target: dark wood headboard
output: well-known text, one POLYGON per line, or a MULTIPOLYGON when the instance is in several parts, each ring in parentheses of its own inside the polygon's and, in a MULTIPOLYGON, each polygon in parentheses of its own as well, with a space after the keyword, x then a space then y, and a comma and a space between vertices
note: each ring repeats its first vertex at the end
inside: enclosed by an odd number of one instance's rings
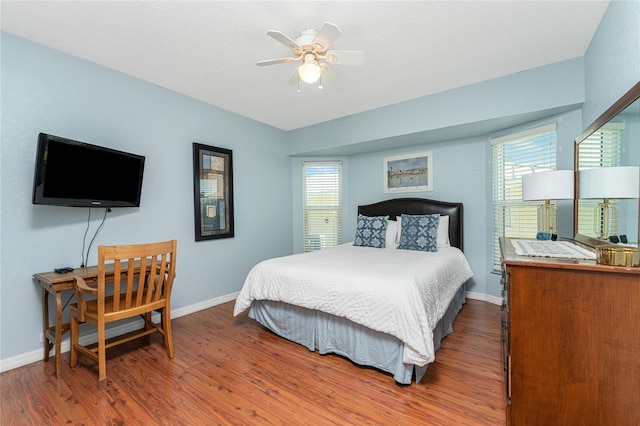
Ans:
POLYGON ((401 216, 402 213, 414 215, 432 214, 449 215, 449 236, 451 245, 463 250, 463 203, 457 203, 447 202, 418 198, 397 198, 383 201, 367 205, 358 206, 358 213, 367 216, 389 216, 390 220, 395 220, 396 216, 401 216))

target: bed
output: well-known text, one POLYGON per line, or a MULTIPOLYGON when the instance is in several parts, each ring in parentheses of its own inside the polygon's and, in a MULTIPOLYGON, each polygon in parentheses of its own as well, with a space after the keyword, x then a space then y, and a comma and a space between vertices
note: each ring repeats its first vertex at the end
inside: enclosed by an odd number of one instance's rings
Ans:
POLYGON ((453 331, 452 325, 465 300, 465 282, 473 275, 463 252, 463 204, 416 198, 398 198, 358 207, 358 223, 355 240, 333 248, 265 260, 252 268, 235 302, 234 315, 239 315, 248 309, 248 316, 278 335, 322 354, 333 353, 343 356, 360 365, 373 367, 391 374, 399 384, 410 384, 421 380, 445 336, 453 331), (437 227, 437 248, 404 250, 412 219, 429 220, 429 243, 434 244, 437 227), (381 218, 386 222, 382 247, 361 242, 362 221, 371 224, 381 218))

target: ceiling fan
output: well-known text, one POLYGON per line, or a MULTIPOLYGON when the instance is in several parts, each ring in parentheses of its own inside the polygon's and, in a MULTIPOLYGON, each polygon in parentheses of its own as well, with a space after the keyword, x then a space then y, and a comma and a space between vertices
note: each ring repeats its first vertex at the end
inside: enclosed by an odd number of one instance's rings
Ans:
POLYGON ((294 56, 257 62, 257 66, 263 66, 297 61, 301 62, 289 80, 288 84, 299 84, 300 80, 311 85, 320 80, 319 88, 322 88, 322 75, 328 71, 329 64, 354 65, 362 65, 365 59, 364 52, 360 51, 334 50, 327 50, 333 41, 341 35, 339 28, 334 24, 325 22, 320 30, 310 29, 303 30, 295 41, 280 31, 273 30, 267 31, 268 35, 293 50, 294 56))

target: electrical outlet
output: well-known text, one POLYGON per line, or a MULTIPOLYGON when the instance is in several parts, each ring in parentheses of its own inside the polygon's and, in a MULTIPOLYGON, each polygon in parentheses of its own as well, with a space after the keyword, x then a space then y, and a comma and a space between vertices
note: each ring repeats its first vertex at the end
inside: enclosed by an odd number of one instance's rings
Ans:
POLYGON ((40 333, 39 335, 39 339, 40 343, 43 343, 44 341, 44 333, 40 333))

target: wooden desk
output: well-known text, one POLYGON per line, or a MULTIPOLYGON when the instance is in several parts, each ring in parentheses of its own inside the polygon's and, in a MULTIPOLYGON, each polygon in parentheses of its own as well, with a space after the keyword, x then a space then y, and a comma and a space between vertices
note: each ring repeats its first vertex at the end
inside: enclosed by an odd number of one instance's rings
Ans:
MULTIPOLYGON (((91 266, 76 269, 68 273, 57 273, 52 271, 33 274, 33 277, 37 284, 43 288, 43 320, 44 342, 44 361, 48 361, 50 352, 55 344, 55 374, 58 378, 60 374, 61 356, 61 343, 64 333, 70 330, 70 323, 63 323, 62 314, 63 316, 62 291, 73 290, 74 278, 81 277, 90 285, 97 282, 97 278, 98 270, 97 266, 91 266), (56 319, 54 325, 50 325, 49 306, 49 295, 55 296, 56 310, 56 319)), ((113 273, 113 265, 106 265, 106 274, 113 273)), ((109 275, 106 276, 108 281, 109 275)))

